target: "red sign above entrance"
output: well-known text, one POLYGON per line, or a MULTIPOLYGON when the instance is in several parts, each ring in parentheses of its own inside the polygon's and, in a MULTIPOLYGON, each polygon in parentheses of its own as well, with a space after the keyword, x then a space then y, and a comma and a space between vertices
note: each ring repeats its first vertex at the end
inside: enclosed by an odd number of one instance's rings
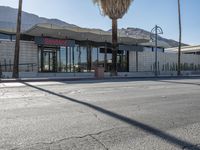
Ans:
POLYGON ((44 37, 35 37, 35 43, 39 45, 55 46, 67 46, 74 47, 75 45, 75 41, 73 40, 59 39, 50 38, 44 37))
POLYGON ((44 44, 47 45, 52 45, 65 46, 67 45, 67 40, 55 39, 48 38, 44 38, 44 44))

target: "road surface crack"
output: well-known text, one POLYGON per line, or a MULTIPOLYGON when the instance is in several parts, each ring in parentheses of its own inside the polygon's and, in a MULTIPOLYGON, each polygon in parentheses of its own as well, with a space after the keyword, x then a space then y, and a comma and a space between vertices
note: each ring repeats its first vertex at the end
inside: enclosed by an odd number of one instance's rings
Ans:
POLYGON ((109 150, 106 146, 105 144, 104 144, 99 140, 92 135, 89 136, 92 138, 97 142, 104 147, 105 150, 109 150))
POLYGON ((45 145, 49 145, 58 144, 64 141, 70 140, 73 139, 80 139, 88 137, 90 137, 100 144, 102 146, 106 149, 104 150, 108 150, 108 148, 100 141, 96 138, 94 137, 97 136, 105 132, 108 132, 118 128, 124 128, 122 127, 118 127, 116 128, 117 127, 106 130, 101 131, 96 133, 88 134, 81 136, 74 136, 61 139, 50 142, 40 142, 27 146, 30 147, 38 145, 42 145, 40 144, 45 145))
POLYGON ((99 121, 102 121, 98 116, 97 114, 93 113, 92 113, 95 118, 99 121))

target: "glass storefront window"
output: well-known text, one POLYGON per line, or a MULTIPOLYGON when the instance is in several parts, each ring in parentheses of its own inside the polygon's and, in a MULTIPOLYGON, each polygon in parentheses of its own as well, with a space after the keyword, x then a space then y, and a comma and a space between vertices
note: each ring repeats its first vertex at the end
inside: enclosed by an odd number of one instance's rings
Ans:
POLYGON ((54 61, 53 56, 53 51, 49 49, 44 49, 42 52, 42 62, 43 60, 42 67, 42 71, 47 72, 53 72, 54 66, 53 67, 54 62, 52 61, 54 61))
POLYGON ((124 51, 120 51, 119 49, 117 56, 117 68, 119 72, 122 72, 123 70, 123 63, 122 65, 123 59, 123 55, 124 51))
POLYGON ((74 71, 77 72, 87 72, 88 70, 88 57, 87 48, 82 46, 77 46, 74 48, 74 52, 72 57, 74 58, 74 71))
POLYGON ((85 47, 80 47, 81 54, 80 59, 79 65, 80 65, 81 72, 87 72, 88 71, 87 67, 87 65, 88 67, 87 62, 88 64, 87 59, 88 61, 87 56, 88 56, 87 53, 87 48, 85 47))
MULTIPOLYGON (((38 57, 39 71, 42 72, 94 72, 96 67, 100 66, 105 68, 105 72, 110 72, 112 68, 112 51, 110 48, 100 47, 95 47, 75 45, 75 47, 39 47, 38 51, 39 53, 38 57)), ((118 51, 117 58, 117 66, 118 72, 127 72, 128 70, 128 52, 126 51, 118 51)))
POLYGON ((58 57, 58 61, 57 62, 58 64, 58 68, 59 72, 66 72, 67 71, 66 58, 66 47, 60 47, 58 54, 59 54, 58 57))
POLYGON ((96 67, 98 66, 98 48, 94 47, 95 48, 92 48, 91 54, 92 52, 91 56, 92 58, 91 71, 94 72, 96 67))
POLYGON ((125 50, 122 56, 122 72, 128 72, 128 52, 126 51, 125 50))
POLYGON ((112 51, 109 49, 108 48, 106 55, 107 60, 106 61, 107 65, 106 63, 106 71, 109 72, 112 70, 112 51))
POLYGON ((43 47, 39 47, 38 52, 39 52, 38 55, 38 64, 39 64, 38 68, 39 72, 56 72, 60 71, 58 69, 59 63, 58 65, 59 59, 57 56, 59 56, 57 48, 53 47, 55 48, 43 47))
POLYGON ((98 51, 98 66, 103 67, 105 67, 105 49, 103 48, 99 48, 98 51))
POLYGON ((41 72, 42 71, 41 68, 41 48, 38 48, 38 71, 41 72))
POLYGON ((81 72, 80 66, 81 56, 81 51, 79 46, 77 45, 76 44, 74 51, 74 64, 75 72, 81 72))
POLYGON ((72 55, 73 55, 72 51, 72 47, 67 47, 67 57, 66 55, 67 63, 67 72, 73 72, 73 64, 72 55))
POLYGON ((0 33, 0 38, 1 40, 10 41, 15 41, 16 40, 16 36, 14 35, 4 34, 0 33))

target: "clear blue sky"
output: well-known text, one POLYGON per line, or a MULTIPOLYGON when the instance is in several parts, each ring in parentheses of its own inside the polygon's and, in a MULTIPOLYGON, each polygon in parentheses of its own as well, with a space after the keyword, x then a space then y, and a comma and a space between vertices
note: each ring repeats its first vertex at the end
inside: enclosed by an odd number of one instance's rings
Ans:
MULTIPOLYGON (((82 27, 96 28, 100 28, 106 30, 111 29, 111 23, 109 19, 100 15, 99 8, 92 3, 92 0, 23 0, 23 10, 28 12, 33 13, 42 17, 53 18, 57 18, 72 24, 75 24, 82 27)), ((128 12, 123 19, 119 20, 119 28, 135 27, 144 29, 149 31, 157 24, 163 28, 164 32, 164 37, 173 39, 178 40, 178 29, 177 0, 134 0, 134 1, 128 12)), ((199 10, 200 6, 200 0, 181 0, 182 18, 183 38, 183 42, 190 44, 200 44, 200 14, 199 10)), ((17 8, 18 4, 18 0, 0 0, 0 5, 9 6, 17 8)))

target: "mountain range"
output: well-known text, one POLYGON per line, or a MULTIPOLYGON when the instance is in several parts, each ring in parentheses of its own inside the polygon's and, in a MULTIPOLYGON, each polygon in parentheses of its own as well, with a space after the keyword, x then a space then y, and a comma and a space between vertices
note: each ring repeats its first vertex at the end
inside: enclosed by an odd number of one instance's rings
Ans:
MULTIPOLYGON (((37 15, 25 12, 23 12, 22 15, 22 31, 25 31, 29 29, 35 25, 41 23, 47 23, 61 26, 74 27, 79 27, 76 25, 70 24, 65 22, 58 19, 50 19, 42 17, 37 16, 37 15)), ((14 31, 16 27, 17 9, 5 6, 0 6, 0 29, 12 30, 14 31)), ((120 33, 135 37, 135 36, 139 35, 144 37, 148 37, 150 36, 150 32, 147 31, 142 29, 130 27, 126 29, 125 28, 119 29, 119 33, 120 33)), ((164 38, 160 36, 157 38, 162 42, 167 43, 168 47, 176 47, 178 46, 178 42, 174 40, 164 38)), ((107 31, 110 32, 111 30, 107 31)), ((187 44, 182 44, 185 45, 187 44)))

